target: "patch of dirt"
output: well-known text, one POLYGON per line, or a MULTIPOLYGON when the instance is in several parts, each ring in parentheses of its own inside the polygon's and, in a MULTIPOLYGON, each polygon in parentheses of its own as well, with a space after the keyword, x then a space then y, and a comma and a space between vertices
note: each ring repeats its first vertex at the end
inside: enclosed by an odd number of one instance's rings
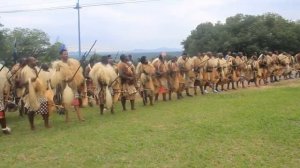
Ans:
MULTIPOLYGON (((247 89, 267 89, 277 87, 300 87, 300 79, 298 78, 296 79, 280 80, 279 82, 269 83, 265 85, 266 84, 261 84, 261 85, 257 87, 256 88, 254 84, 250 84, 250 86, 246 86, 247 89)), ((238 89, 242 89, 240 86, 238 89)))

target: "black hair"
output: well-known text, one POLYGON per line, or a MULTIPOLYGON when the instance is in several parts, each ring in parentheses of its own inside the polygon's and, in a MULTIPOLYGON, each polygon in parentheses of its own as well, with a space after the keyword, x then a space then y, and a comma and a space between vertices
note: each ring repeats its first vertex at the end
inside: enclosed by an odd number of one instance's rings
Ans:
POLYGON ((64 51, 68 51, 65 49, 61 49, 63 50, 60 50, 59 54, 63 54, 64 51))
POLYGON ((120 56, 120 60, 123 61, 126 59, 126 55, 125 54, 121 54, 120 56))
POLYGON ((49 67, 47 64, 43 63, 41 66, 41 69, 45 70, 43 71, 48 71, 49 67))
POLYGON ((102 56, 101 58, 101 62, 104 64, 108 64, 108 56, 102 56))
POLYGON ((142 56, 140 59, 140 61, 142 64, 146 64, 147 62, 147 57, 146 56, 142 56))

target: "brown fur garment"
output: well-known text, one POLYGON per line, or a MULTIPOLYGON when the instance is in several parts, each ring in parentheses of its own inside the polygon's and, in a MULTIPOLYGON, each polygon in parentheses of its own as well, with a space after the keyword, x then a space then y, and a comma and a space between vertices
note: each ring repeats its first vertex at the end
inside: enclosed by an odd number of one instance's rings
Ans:
POLYGON ((54 61, 52 64, 52 68, 56 70, 56 71, 51 78, 51 85, 54 86, 55 86, 60 83, 63 83, 64 80, 69 80, 73 78, 73 79, 69 84, 72 90, 77 90, 78 87, 82 84, 84 80, 83 71, 82 67, 80 67, 80 64, 78 60, 71 58, 69 58, 67 62, 59 61, 54 61), (78 67, 79 69, 77 72, 78 67))

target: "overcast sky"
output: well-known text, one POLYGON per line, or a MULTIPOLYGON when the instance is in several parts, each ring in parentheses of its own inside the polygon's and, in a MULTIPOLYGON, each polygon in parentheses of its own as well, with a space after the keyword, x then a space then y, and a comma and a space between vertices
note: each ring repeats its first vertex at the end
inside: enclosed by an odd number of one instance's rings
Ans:
MULTIPOLYGON (((92 7, 86 7, 81 9, 81 32, 82 46, 83 50, 87 50, 94 40, 99 40, 95 48, 98 51, 123 51, 135 49, 153 49, 162 47, 182 49, 181 43, 197 25, 203 22, 211 22, 215 23, 218 21, 224 22, 227 17, 232 16, 238 13, 258 15, 268 12, 278 13, 285 18, 291 20, 300 20, 300 0, 191 0, 160 0, 133 4, 131 3, 119 5, 107 5, 92 7)), ((15 13, 0 13, 0 22, 7 28, 21 27, 26 28, 36 28, 45 31, 49 36, 52 42, 59 41, 65 43, 69 50, 74 51, 78 49, 77 11, 74 9, 62 9, 60 10, 15 13)), ((0 0, 0 11, 6 11, 24 9, 36 9, 61 6, 75 5, 78 0, 0 0)), ((80 0, 80 4, 97 4, 115 2, 133 1, 131 0, 80 0)))

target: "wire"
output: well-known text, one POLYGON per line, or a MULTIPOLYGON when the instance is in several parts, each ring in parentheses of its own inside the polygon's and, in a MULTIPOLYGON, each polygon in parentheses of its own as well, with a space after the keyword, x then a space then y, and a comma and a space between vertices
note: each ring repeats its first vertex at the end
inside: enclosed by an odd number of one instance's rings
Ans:
POLYGON ((28 12, 43 11, 55 10, 64 9, 74 8, 74 6, 61 6, 59 7, 44 8, 36 9, 29 9, 17 10, 1 11, 0 12, 1 13, 13 13, 28 12))
POLYGON ((131 1, 115 2, 111 2, 96 4, 82 4, 81 7, 89 7, 98 6, 102 6, 117 5, 127 4, 134 3, 140 3, 154 1, 161 1, 159 0, 134 0, 136 1, 131 1))
MULTIPOLYGON (((12 4, 5 5, 1 5, 0 8, 0 9, 5 8, 21 7, 31 7, 33 6, 32 2, 30 3, 26 2, 28 3, 20 3, 12 5, 12 4)), ((51 5, 61 3, 66 3, 66 1, 69 1, 70 2, 74 0, 60 0, 58 1, 53 1, 47 2, 43 1, 42 4, 37 4, 40 5, 51 5)))
MULTIPOLYGON (((67 5, 69 6, 64 6, 50 7, 46 8, 32 9, 24 9, 14 10, 0 11, 0 13, 13 13, 28 12, 45 11, 55 10, 66 9, 73 9, 76 7, 73 5, 67 5)), ((159 0, 133 0, 131 1, 110 2, 104 3, 86 4, 80 5, 80 7, 87 7, 104 6, 116 5, 129 4, 142 3, 146 2, 157 1, 161 1, 159 0)))

